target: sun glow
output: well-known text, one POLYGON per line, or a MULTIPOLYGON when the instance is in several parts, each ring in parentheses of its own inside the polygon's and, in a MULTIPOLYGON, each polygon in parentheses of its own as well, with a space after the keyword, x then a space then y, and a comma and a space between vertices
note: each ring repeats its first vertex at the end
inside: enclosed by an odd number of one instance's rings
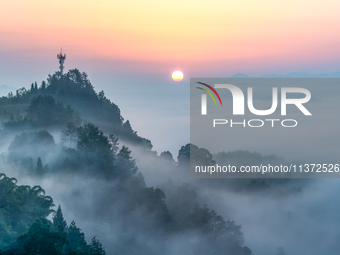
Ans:
POLYGON ((178 82, 182 80, 183 78, 183 73, 180 71, 176 71, 172 73, 172 78, 173 80, 178 82))

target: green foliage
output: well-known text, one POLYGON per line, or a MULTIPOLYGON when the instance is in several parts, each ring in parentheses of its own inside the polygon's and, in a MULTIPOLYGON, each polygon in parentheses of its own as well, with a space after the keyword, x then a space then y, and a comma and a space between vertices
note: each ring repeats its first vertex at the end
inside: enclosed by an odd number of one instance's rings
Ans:
POLYGON ((74 69, 62 76, 58 73, 49 76, 47 80, 47 86, 46 91, 64 103, 72 105, 72 107, 78 111, 88 120, 92 122, 96 122, 101 121, 109 124, 102 127, 105 131, 109 131, 115 133, 121 129, 122 123, 122 119, 119 108, 108 99, 105 97, 104 92, 96 93, 91 83, 88 78, 86 73, 81 73, 78 69, 74 69))
POLYGON ((30 104, 27 110, 27 114, 28 118, 36 122, 37 122, 38 126, 44 126, 44 127, 52 125, 56 126, 65 124, 74 121, 75 112, 69 105, 65 108, 61 102, 57 102, 51 95, 43 96, 39 95, 39 96, 32 99, 30 104))
MULTIPOLYGON (((184 184, 180 186, 169 185, 163 189, 147 187, 129 148, 125 146, 118 148, 118 140, 143 147, 151 156, 152 145, 149 140, 138 136, 128 120, 124 121, 117 106, 106 97, 103 91, 96 93, 86 74, 74 69, 63 75, 59 72, 49 76, 47 82, 43 81, 39 89, 35 82, 28 91, 24 89, 18 90, 16 96, 0 99, 1 110, 12 104, 16 106, 29 105, 27 109, 9 110, 3 114, 9 121, 4 124, 8 131, 14 127, 21 131, 31 128, 35 132, 25 132, 15 136, 9 148, 8 160, 12 163, 17 163, 40 177, 46 175, 53 179, 58 174, 70 173, 69 178, 83 178, 87 184, 83 191, 76 192, 77 199, 72 200, 75 205, 75 213, 81 211, 82 217, 95 220, 124 231, 110 238, 119 246, 121 254, 154 254, 141 240, 148 244, 159 241, 160 248, 170 235, 193 234, 201 242, 190 247, 195 254, 211 254, 211 247, 219 254, 251 255, 251 251, 246 247, 242 247, 244 239, 241 230, 241 226, 230 220, 225 220, 213 210, 199 204, 197 190, 190 185, 184 184), (40 128, 61 132, 62 145, 58 146, 50 133, 40 128), (86 210, 89 204, 83 203, 83 199, 91 199, 91 210, 86 210), (90 122, 81 125, 80 115, 90 122), (98 180, 102 187, 92 184, 93 178, 98 180), (50 163, 50 172, 42 163, 50 163), (53 153, 53 162, 49 159, 53 153)), ((102 244, 94 237, 89 245, 85 239, 85 235, 73 220, 68 227, 60 206, 53 216, 53 224, 45 219, 52 211, 53 201, 40 187, 16 186, 16 180, 0 175, 0 249, 12 243, 12 248, 19 254, 106 254, 102 244), (13 243, 20 234, 17 243, 13 243)), ((172 168, 183 169, 189 165, 190 153, 198 164, 215 164, 212 154, 207 150, 188 144, 179 150, 177 167, 170 152, 164 152, 158 157, 172 168)))
MULTIPOLYGON (((41 127, 56 127, 66 125, 66 123, 73 122, 78 124, 82 121, 78 113, 72 109, 71 105, 64 106, 61 102, 57 102, 53 96, 49 95, 44 96, 38 95, 37 97, 33 97, 27 109, 24 117, 21 116, 15 120, 11 119, 4 123, 4 128, 8 130, 10 129, 13 130, 33 129, 41 127)), ((37 94, 35 89, 33 87, 33 92, 37 94)), ((29 95, 32 96, 32 94, 29 95)))
POLYGON ((18 237, 16 244, 12 246, 16 252, 14 254, 23 255, 62 255, 78 254, 80 255, 101 254, 105 254, 104 249, 98 239, 92 239, 91 246, 86 243, 84 234, 76 225, 73 220, 69 227, 62 229, 59 224, 57 230, 52 223, 46 219, 41 218, 38 219, 29 227, 28 232, 18 237))
POLYGON ((45 195, 45 191, 39 186, 29 187, 31 186, 18 186, 16 179, 7 177, 5 174, 0 174, 0 247, 7 244, 7 245, 14 241, 17 236, 24 233, 28 229, 28 225, 33 223, 35 219, 47 217, 52 211, 53 201, 51 197, 45 195))
POLYGON ((36 175, 41 175, 45 173, 48 167, 42 165, 42 159, 47 157, 48 152, 55 150, 56 146, 53 136, 45 130, 37 132, 25 132, 20 135, 16 135, 10 145, 8 151, 8 159, 12 161, 18 161, 19 165, 24 169, 28 169, 29 174, 36 175), (32 158, 36 164, 33 168, 32 158))
POLYGON ((66 125, 66 126, 67 127, 62 130, 61 139, 63 143, 68 145, 68 147, 72 147, 77 140, 77 126, 73 123, 71 122, 66 125))
POLYGON ((129 121, 124 121, 119 108, 106 97, 103 91, 96 93, 93 86, 88 78, 87 74, 76 69, 72 69, 67 73, 61 76, 60 71, 48 76, 47 82, 43 81, 39 89, 36 82, 31 84, 31 89, 29 90, 22 88, 17 91, 16 96, 11 95, 0 99, 0 106, 11 107, 21 107, 26 104, 30 105, 21 117, 4 122, 4 127, 8 130, 22 130, 52 127, 64 125, 71 122, 79 125, 81 121, 81 116, 91 122, 96 123, 100 123, 100 127, 104 132, 111 133, 123 140, 133 144, 142 146, 145 150, 150 151, 152 147, 151 141, 137 135, 137 132, 133 130, 129 121))
POLYGON ((167 206, 165 202, 165 194, 163 190, 157 188, 149 187, 141 189, 137 195, 135 203, 138 205, 138 210, 142 211, 147 215, 153 215, 153 222, 156 226, 156 228, 152 230, 155 231, 162 229, 168 231, 172 230, 173 224, 173 219, 171 215, 168 210, 167 206))
POLYGON ((251 253, 250 249, 246 247, 242 247, 244 240, 243 234, 241 231, 241 226, 230 220, 226 221, 213 210, 210 210, 205 204, 203 207, 198 204, 198 188, 186 183, 179 186, 178 187, 174 186, 172 182, 168 182, 164 187, 167 195, 167 204, 170 212, 174 219, 174 228, 179 232, 193 232, 197 233, 205 239, 213 247, 217 254, 221 254, 226 251, 233 252, 230 254, 246 254, 250 255, 251 253))
POLYGON ((175 163, 175 162, 172 155, 170 151, 165 151, 160 154, 160 158, 170 162, 173 164, 175 163))
POLYGON ((17 90, 16 91, 16 95, 18 98, 23 97, 27 94, 27 92, 26 88, 23 87, 17 90))
POLYGON ((37 161, 37 163, 35 171, 37 175, 42 176, 44 173, 44 169, 40 156, 37 161))
POLYGON ((63 141, 64 145, 68 145, 72 146, 72 143, 76 143, 76 149, 67 149, 65 150, 67 158, 64 162, 64 167, 71 168, 75 171, 75 169, 82 169, 86 166, 87 171, 92 171, 89 169, 93 169, 96 171, 89 173, 95 176, 104 176, 108 178, 131 178, 136 175, 138 169, 133 158, 131 156, 131 151, 128 147, 124 146, 118 151, 118 138, 113 135, 106 136, 96 125, 89 123, 85 124, 82 126, 76 127, 73 123, 69 123, 66 128, 62 130, 61 140, 63 141))
POLYGON ((96 237, 94 237, 91 239, 91 243, 89 247, 90 247, 90 254, 93 255, 105 255, 106 253, 104 248, 100 242, 96 237))
POLYGON ((134 175, 137 173, 137 169, 134 158, 133 160, 131 156, 131 151, 128 147, 124 146, 122 146, 122 147, 118 154, 117 155, 117 162, 116 167, 117 165, 118 171, 122 174, 120 175, 130 176, 131 174, 134 175))
POLYGON ((59 205, 57 210, 53 217, 53 224, 54 228, 59 230, 60 231, 65 231, 67 224, 65 220, 64 219, 63 214, 61 208, 61 206, 59 205))
POLYGON ((43 81, 42 82, 40 89, 43 95, 44 91, 45 93, 46 87, 46 83, 47 82, 43 81))
POLYGON ((111 143, 110 138, 102 133, 97 126, 91 123, 83 125, 76 129, 77 135, 77 149, 83 159, 83 163, 86 163, 88 166, 93 164, 97 166, 105 172, 108 172, 113 169, 114 159, 114 151, 116 151, 115 144, 111 143))
POLYGON ((23 251, 18 254, 33 255, 47 255, 45 254, 54 255, 61 255, 63 247, 67 242, 66 234, 62 232, 51 229, 51 224, 48 220, 44 219, 37 219, 31 226, 26 234, 20 236, 17 241, 23 251))
POLYGON ((197 146, 192 144, 188 144, 186 145, 181 147, 181 148, 178 155, 178 163, 179 167, 188 167, 190 162, 190 157, 191 155, 191 159, 195 162, 195 165, 213 165, 216 163, 213 158, 213 155, 206 149, 197 147, 197 146))
POLYGON ((85 236, 83 232, 77 227, 74 221, 73 220, 67 230, 67 238, 69 242, 68 241, 67 248, 65 248, 69 251, 73 251, 80 255, 89 255, 90 253, 90 249, 85 240, 85 236))
POLYGON ((77 134, 78 138, 77 149, 85 153, 99 153, 104 155, 110 155, 112 151, 111 150, 111 145, 110 145, 108 137, 104 135, 102 131, 95 125, 91 123, 85 124, 87 125, 82 126, 77 129, 77 134))
MULTIPOLYGON (((46 219, 46 217, 51 211, 51 210, 46 214, 38 214, 35 216, 41 216, 34 220, 30 219, 31 224, 28 224, 27 219, 23 217, 25 216, 21 211, 22 222, 26 222, 26 228, 27 232, 20 231, 12 229, 13 233, 12 234, 11 239, 6 238, 3 228, 5 227, 1 224, 0 241, 0 248, 4 248, 4 254, 29 255, 73 255, 77 254, 82 255, 98 254, 100 255, 105 254, 105 249, 97 238, 93 238, 90 245, 87 244, 84 233, 77 227, 73 220, 68 228, 62 213, 61 207, 59 206, 53 217, 53 223, 46 219)), ((13 180, 9 179, 11 186, 15 185, 13 180)), ((3 215, 0 209, 0 220, 3 220, 3 215)), ((35 186, 33 190, 39 190, 35 186)))

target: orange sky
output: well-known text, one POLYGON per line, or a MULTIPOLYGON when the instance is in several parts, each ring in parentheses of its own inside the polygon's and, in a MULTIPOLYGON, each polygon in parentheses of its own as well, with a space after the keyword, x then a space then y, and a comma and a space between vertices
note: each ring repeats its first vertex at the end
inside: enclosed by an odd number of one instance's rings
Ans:
POLYGON ((104 89, 107 96, 121 107, 124 118, 129 119, 139 134, 152 140, 156 149, 175 151, 188 141, 189 77, 226 77, 241 72, 255 76, 259 76, 272 73, 285 74, 292 72, 326 73, 339 72, 340 62, 340 14, 340 0, 157 0, 69 0, 0 0, 0 85, 29 88, 31 83, 36 81, 40 84, 48 75, 58 70, 58 61, 56 56, 61 46, 67 55, 65 70, 75 68, 87 72, 97 91, 104 89), (171 78, 171 73, 178 69, 184 72, 184 79, 175 85, 171 78), (159 132, 155 133, 149 126, 158 127, 159 132), (160 122, 165 113, 167 117, 165 122, 160 122), (164 144, 172 144, 172 148, 164 147, 164 144))
POLYGON ((62 46, 65 50, 72 51, 78 58, 91 57, 102 59, 148 60, 159 61, 204 61, 267 58, 296 58, 307 57, 309 62, 312 55, 316 58, 340 56, 339 44, 340 40, 339 28, 340 22, 340 2, 335 0, 315 1, 297 0, 268 0, 192 1, 165 0, 161 1, 149 0, 127 0, 117 1, 101 0, 97 1, 79 0, 71 1, 21 0, 2 0, 0 18, 1 50, 31 50, 38 51, 55 50, 62 46))

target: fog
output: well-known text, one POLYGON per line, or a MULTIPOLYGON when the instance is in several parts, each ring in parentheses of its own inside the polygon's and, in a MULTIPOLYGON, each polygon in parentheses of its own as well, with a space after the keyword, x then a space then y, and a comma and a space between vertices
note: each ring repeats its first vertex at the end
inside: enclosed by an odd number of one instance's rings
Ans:
MULTIPOLYGON (((215 180, 203 179, 189 179, 188 174, 188 169, 180 169, 175 162, 160 158, 156 153, 142 152, 140 148, 130 145, 140 171, 143 175, 147 186, 163 188, 167 181, 171 180, 175 186, 186 182, 195 187, 200 205, 206 204, 226 219, 231 219, 242 225, 246 245, 251 248, 253 254, 269 255, 275 254, 277 247, 283 247, 287 254, 297 255, 302 254, 338 254, 339 221, 340 203, 337 195, 340 191, 339 180, 319 179, 280 181, 264 180, 271 184, 269 188, 262 190, 250 190, 245 188, 251 180, 243 180, 243 189, 237 191, 227 187, 234 181, 226 179, 221 181, 226 186, 209 184, 215 180), (293 187, 302 187, 300 192, 291 192, 293 187)), ((17 178, 20 184, 39 185, 45 189, 47 194, 52 196, 56 205, 61 204, 66 219, 69 224, 73 219, 84 232, 88 240, 93 236, 97 236, 106 248, 108 254, 112 254, 118 244, 114 242, 120 237, 120 241, 133 232, 136 253, 139 246, 153 253, 161 250, 163 254, 194 254, 192 247, 203 241, 200 234, 193 232, 184 233, 177 235, 168 235, 166 241, 157 239, 153 234, 145 234, 148 224, 152 225, 152 218, 144 211, 133 211, 133 219, 143 219, 143 225, 137 220, 133 225, 135 229, 126 229, 126 223, 132 220, 130 216, 125 218, 124 213, 116 209, 124 207, 125 197, 118 198, 110 195, 114 190, 115 182, 72 173, 56 174, 41 177, 29 176, 11 164, 3 162, 2 167, 6 175, 17 178)), ((52 150, 48 147, 41 147, 33 151, 29 151, 31 157, 39 158, 38 152, 45 151, 44 164, 52 165, 58 156, 62 155, 61 147, 56 145, 56 149, 52 150)), ((3 155, 7 154, 6 146, 2 146, 3 155)), ((17 154, 26 155, 17 150, 17 154)), ((27 152, 28 148, 21 148, 27 152)), ((208 251, 214 247, 207 247, 208 251)))
MULTIPOLYGON (((339 244, 338 244, 340 220, 338 216, 340 211, 339 199, 337 195, 340 191, 339 179, 316 179, 268 180, 264 179, 265 182, 271 183, 269 188, 262 190, 252 190, 230 191, 228 187, 234 180, 221 180, 225 185, 216 185, 212 179, 185 179, 183 172, 177 172, 173 169, 161 168, 162 163, 156 162, 150 164, 150 160, 143 156, 135 158, 140 160, 145 159, 140 165, 155 165, 155 169, 145 167, 144 175, 147 183, 151 183, 155 186, 169 178, 178 182, 188 182, 197 187, 200 197, 200 202, 205 203, 220 214, 226 219, 232 219, 241 224, 245 239, 245 244, 251 248, 253 253, 266 255, 275 254, 278 247, 283 247, 286 253, 294 255, 307 254, 338 254, 339 244), (302 189, 297 191, 297 186, 302 189)), ((242 181, 248 184, 250 180, 242 181)), ((180 171, 188 171, 186 168, 180 171)))
MULTIPOLYGON (((190 178, 190 145, 185 142, 173 153, 153 150, 150 141, 138 135, 127 120, 122 119, 119 108, 107 99, 103 93, 96 93, 85 75, 74 69, 64 76, 50 76, 47 87, 34 88, 12 99, 2 99, 2 106, 9 111, 1 115, 2 129, 0 133, 1 171, 9 177, 15 177, 20 185, 41 186, 53 200, 56 206, 60 205, 68 225, 74 220, 84 233, 87 242, 95 235, 106 249, 107 254, 162 254, 166 255, 183 254, 283 255, 283 248, 286 254, 299 255, 338 254, 339 223, 338 216, 340 207, 337 195, 339 191, 338 179, 236 179, 225 178, 215 179, 190 178), (13 117, 15 103, 21 107, 21 112, 13 117), (63 102, 56 102, 54 96, 63 102), (63 88, 58 96, 59 87, 63 88), (79 112, 82 118, 77 118, 79 112)), ((266 152, 264 146, 240 148, 231 143, 219 150, 207 152, 204 156, 217 162, 225 161, 234 165, 284 162, 293 158, 286 158, 289 145, 284 144, 280 150, 272 151, 274 141, 266 152)), ((335 125, 324 128, 327 135, 321 136, 319 132, 304 134, 313 136, 313 141, 319 145, 308 149, 305 154, 317 160, 327 160, 337 155, 337 146, 324 149, 326 143, 337 144, 335 125)), ((319 115, 320 119, 326 120, 330 114, 319 115)), ((336 105, 335 100, 330 100, 332 107, 336 105)), ((171 136, 167 138, 171 148, 171 136)), ((53 220, 53 213, 47 218, 53 220)), ((299 157, 295 150, 292 155, 299 157)), ((25 234, 26 228, 19 235, 25 234)))
POLYGON ((216 201, 215 205, 224 217, 230 217, 242 223, 247 245, 252 248, 253 254, 273 254, 273 250, 278 247, 284 247, 287 254, 338 254, 339 245, 337 241, 339 236, 339 200, 336 194, 339 192, 339 180, 330 180, 326 179, 316 181, 310 180, 311 184, 305 187, 301 193, 284 196, 279 196, 262 192, 247 195, 241 194, 229 193, 221 191, 218 195, 220 199, 216 201))

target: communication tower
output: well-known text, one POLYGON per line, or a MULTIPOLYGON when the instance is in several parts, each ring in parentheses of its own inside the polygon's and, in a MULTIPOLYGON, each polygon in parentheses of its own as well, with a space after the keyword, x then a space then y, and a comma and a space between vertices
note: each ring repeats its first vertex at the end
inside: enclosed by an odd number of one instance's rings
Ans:
POLYGON ((59 65, 61 76, 63 73, 64 67, 64 63, 66 58, 66 54, 64 54, 62 53, 62 49, 61 47, 61 51, 58 55, 57 53, 57 57, 59 60, 60 67, 59 65))

